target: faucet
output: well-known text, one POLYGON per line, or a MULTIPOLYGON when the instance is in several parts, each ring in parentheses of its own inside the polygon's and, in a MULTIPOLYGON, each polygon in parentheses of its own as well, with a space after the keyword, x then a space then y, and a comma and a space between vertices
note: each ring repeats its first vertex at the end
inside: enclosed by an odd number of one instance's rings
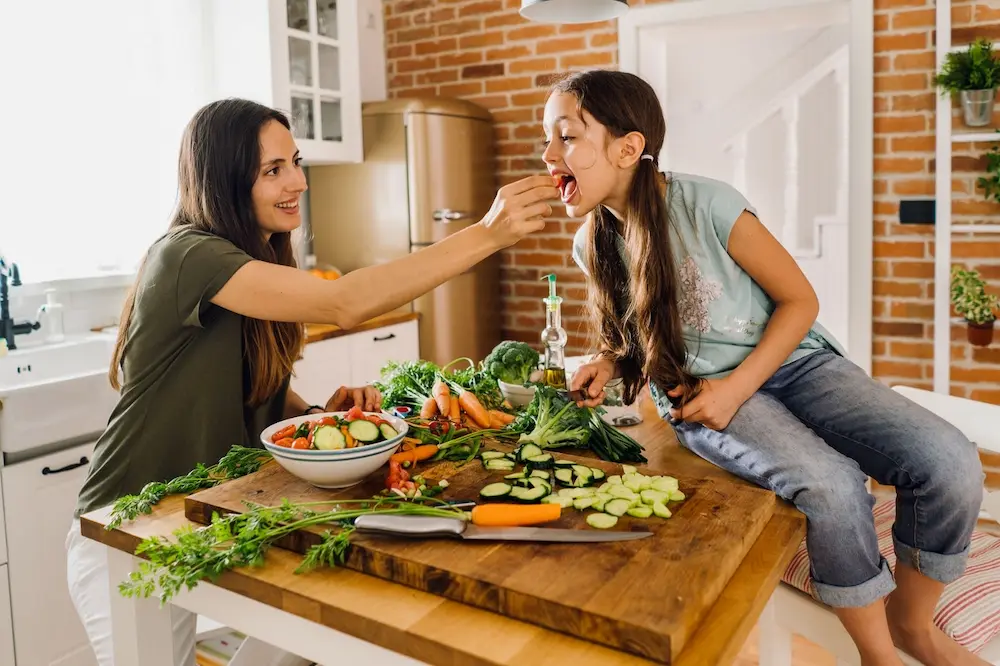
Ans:
POLYGON ((10 315, 9 308, 9 287, 22 286, 17 265, 0 256, 0 330, 9 350, 16 350, 15 335, 24 335, 40 328, 40 323, 27 321, 19 323, 15 323, 10 315))

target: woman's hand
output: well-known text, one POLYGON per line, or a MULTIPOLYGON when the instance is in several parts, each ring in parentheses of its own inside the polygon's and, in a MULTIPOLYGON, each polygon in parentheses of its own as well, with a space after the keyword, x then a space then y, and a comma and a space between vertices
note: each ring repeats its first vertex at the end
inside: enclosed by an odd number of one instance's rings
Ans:
POLYGON ((327 412, 345 411, 356 406, 367 412, 376 412, 381 411, 382 396, 374 386, 367 386, 356 388, 340 387, 326 403, 325 408, 327 412))
POLYGON ((581 366, 574 374, 570 383, 570 390, 586 389, 589 399, 576 403, 582 407, 595 407, 601 405, 605 399, 604 388, 609 381, 614 378, 616 369, 614 364, 611 360, 604 358, 599 358, 581 366))
POLYGON ((544 229, 546 217, 552 214, 552 208, 546 201, 559 199, 559 191, 555 185, 555 179, 548 175, 527 177, 504 186, 500 188, 490 209, 479 224, 490 231, 501 249, 516 243, 528 234, 544 229))
MULTIPOLYGON (((670 414, 673 419, 692 423, 700 423, 711 430, 721 431, 727 427, 738 410, 746 400, 737 386, 727 379, 709 380, 702 380, 699 394, 680 409, 671 409, 670 414)), ((681 398, 684 391, 683 387, 679 386, 667 392, 668 396, 675 399, 681 398)))

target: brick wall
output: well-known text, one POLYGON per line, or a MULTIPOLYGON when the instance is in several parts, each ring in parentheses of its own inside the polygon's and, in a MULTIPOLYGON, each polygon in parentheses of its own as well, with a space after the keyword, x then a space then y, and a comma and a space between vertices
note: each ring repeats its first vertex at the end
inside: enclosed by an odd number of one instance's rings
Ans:
MULTIPOLYGON (((385 0, 390 96, 444 95, 468 98, 491 110, 496 120, 497 175, 501 184, 543 170, 539 148, 542 106, 551 75, 569 70, 617 66, 617 33, 614 23, 550 26, 525 22, 518 14, 519 0, 385 0)), ((935 94, 931 82, 934 66, 934 0, 875 0, 875 193, 873 205, 875 241, 874 374, 881 379, 931 387, 932 372, 933 226, 898 225, 899 198, 934 196, 934 122, 935 94)), ((504 254, 503 296, 505 335, 534 343, 544 322, 540 299, 546 289, 538 278, 555 271, 565 300, 563 312, 572 354, 586 350, 586 332, 582 315, 584 281, 570 259, 571 238, 578 224, 558 217, 544 235, 527 239, 504 254)), ((988 349, 974 349, 962 342, 965 329, 955 326, 952 374, 955 393, 1000 403, 1000 343, 988 349)), ((955 223, 1000 218, 1000 206, 986 202, 974 186, 988 144, 957 145, 953 160, 955 223)), ((954 41, 966 41, 978 34, 1000 38, 1000 10, 987 8, 984 2, 953 0, 954 41)), ((1000 289, 1000 237, 955 237, 953 259, 978 268, 1000 289)), ((649 2, 631 0, 632 7, 649 2)))

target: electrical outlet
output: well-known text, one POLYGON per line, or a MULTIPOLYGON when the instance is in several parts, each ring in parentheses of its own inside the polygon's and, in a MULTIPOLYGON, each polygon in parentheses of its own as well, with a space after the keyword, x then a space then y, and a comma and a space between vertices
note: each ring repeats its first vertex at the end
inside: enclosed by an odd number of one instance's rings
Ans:
POLYGON ((899 208, 899 224, 935 224, 936 216, 935 199, 927 199, 925 200, 901 200, 899 208))

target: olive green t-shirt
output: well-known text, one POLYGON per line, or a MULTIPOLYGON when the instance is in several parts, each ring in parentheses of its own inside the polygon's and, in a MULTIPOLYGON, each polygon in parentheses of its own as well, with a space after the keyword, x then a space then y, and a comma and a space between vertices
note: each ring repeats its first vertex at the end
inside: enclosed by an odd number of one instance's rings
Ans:
POLYGON ((288 381, 269 402, 254 410, 244 407, 249 375, 243 357, 242 316, 209 302, 240 267, 252 260, 249 255, 219 236, 186 228, 172 229, 151 246, 139 279, 132 316, 127 332, 121 396, 96 447, 89 473, 79 496, 76 516, 109 505, 122 495, 137 493, 148 482, 168 480, 188 473, 199 463, 214 464, 234 445, 259 446, 259 432, 270 423, 281 420, 288 381))

